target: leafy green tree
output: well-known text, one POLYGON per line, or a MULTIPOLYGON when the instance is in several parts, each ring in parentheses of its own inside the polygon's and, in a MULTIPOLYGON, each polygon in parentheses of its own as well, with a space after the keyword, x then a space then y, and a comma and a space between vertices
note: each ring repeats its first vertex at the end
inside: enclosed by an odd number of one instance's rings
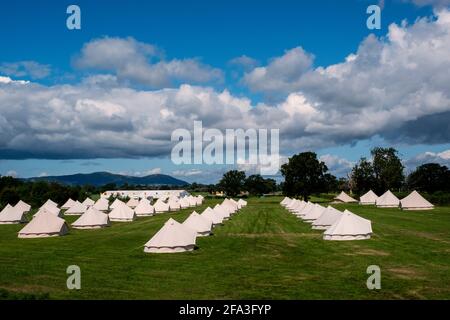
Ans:
POLYGON ((316 153, 312 152, 305 152, 292 156, 287 163, 282 165, 281 172, 285 179, 283 186, 283 191, 285 195, 292 197, 303 197, 304 200, 308 200, 311 194, 321 192, 325 190, 324 184, 325 180, 325 174, 327 173, 328 169, 324 162, 318 161, 316 153))
POLYGON ((403 185, 405 178, 403 172, 404 168, 398 155, 398 151, 393 148, 387 148, 377 147, 371 150, 371 154, 373 158, 373 165, 374 173, 377 183, 377 192, 382 193, 389 189, 399 189, 403 185))
POLYGON ((254 175, 250 175, 245 181, 244 188, 245 186, 246 191, 248 191, 250 195, 255 195, 260 196, 267 193, 274 192, 276 189, 276 181, 272 179, 266 179, 261 176, 262 175, 256 174, 254 175))
POLYGON ((337 178, 333 175, 329 173, 325 173, 327 174, 324 174, 324 192, 330 193, 328 192, 334 192, 338 190, 338 182, 337 178))
POLYGON ((410 189, 414 189, 420 191, 424 191, 429 193, 433 193, 437 191, 450 191, 450 170, 446 166, 442 166, 436 163, 428 163, 420 166, 408 176, 407 184, 410 189))
POLYGON ((354 186, 353 190, 356 194, 360 195, 372 189, 377 189, 377 184, 375 176, 374 168, 371 162, 367 160, 364 156, 353 168, 351 174, 351 178, 353 182, 354 186))
POLYGON ((224 191, 227 196, 235 197, 236 196, 240 194, 243 189, 246 177, 245 172, 236 170, 232 170, 225 173, 219 183, 219 188, 224 191))

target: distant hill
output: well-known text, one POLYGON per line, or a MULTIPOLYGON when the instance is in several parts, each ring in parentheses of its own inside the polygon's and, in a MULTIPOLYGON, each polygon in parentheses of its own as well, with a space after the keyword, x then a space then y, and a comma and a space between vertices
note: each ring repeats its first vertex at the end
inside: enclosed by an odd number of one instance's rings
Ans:
POLYGON ((30 181, 43 181, 56 182, 69 185, 86 185, 101 186, 113 183, 118 186, 126 184, 133 185, 161 185, 184 186, 189 184, 185 181, 177 179, 168 175, 160 174, 156 174, 140 177, 120 175, 107 172, 94 172, 96 173, 84 174, 78 174, 58 176, 54 176, 36 177, 24 179, 30 181))

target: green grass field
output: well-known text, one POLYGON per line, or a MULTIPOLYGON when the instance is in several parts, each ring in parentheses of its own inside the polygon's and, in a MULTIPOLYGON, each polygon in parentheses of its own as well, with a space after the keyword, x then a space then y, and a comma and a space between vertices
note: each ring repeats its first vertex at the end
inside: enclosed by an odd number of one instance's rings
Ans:
MULTIPOLYGON (((114 223, 110 228, 99 230, 71 230, 68 236, 43 239, 17 239, 17 232, 23 227, 19 225, 0 225, 0 289, 5 297, 46 297, 52 299, 450 299, 450 207, 441 207, 425 212, 404 212, 397 209, 379 209, 354 205, 336 205, 338 209, 348 208, 353 212, 371 220, 374 233, 371 240, 346 242, 322 241, 321 232, 311 230, 310 225, 301 221, 280 206, 278 196, 259 199, 250 198, 246 207, 223 226, 216 228, 213 237, 197 238, 198 249, 193 252, 172 254, 145 254, 142 247, 170 216, 182 223, 192 210, 143 218, 131 223, 114 223), (70 265, 81 266, 82 290, 67 290, 66 285, 66 268, 70 265), (377 264, 381 269, 381 290, 368 290, 366 286, 366 267, 377 264)), ((208 200, 197 212, 219 200, 208 200)), ((77 217, 67 217, 67 222, 73 222, 77 217)))

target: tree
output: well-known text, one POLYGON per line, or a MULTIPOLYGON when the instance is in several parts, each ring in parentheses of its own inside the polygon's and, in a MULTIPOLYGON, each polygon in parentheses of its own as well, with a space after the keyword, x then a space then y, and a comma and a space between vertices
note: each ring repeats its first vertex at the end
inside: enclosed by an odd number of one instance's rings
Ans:
POLYGON ((371 154, 373 158, 373 164, 374 174, 376 179, 377 185, 377 192, 382 193, 389 189, 399 189, 403 185, 405 178, 403 172, 404 168, 398 155, 398 151, 393 148, 387 148, 377 147, 371 150, 371 154))
POLYGON ((407 183, 409 188, 430 193, 433 193, 437 191, 450 191, 450 170, 446 166, 442 166, 436 163, 428 163, 420 166, 408 176, 407 183))
POLYGON ((338 190, 338 182, 337 178, 333 175, 329 173, 326 173, 324 176, 324 192, 331 193, 329 192, 334 192, 338 190))
POLYGON ((360 195, 372 189, 377 189, 375 174, 373 164, 364 157, 353 167, 351 174, 351 178, 354 184, 354 190, 353 190, 356 194, 360 195))
POLYGON ((246 176, 244 171, 232 170, 225 173, 219 183, 219 187, 224 191, 226 195, 233 197, 239 195, 243 188, 246 176))
POLYGON ((324 162, 318 161, 316 153, 312 152, 305 152, 292 156, 287 163, 282 165, 281 172, 285 179, 283 186, 283 191, 285 195, 292 197, 297 197, 301 196, 306 201, 308 200, 310 195, 317 192, 325 191, 325 179, 324 175, 327 173, 328 169, 324 162))
POLYGON ((262 175, 257 174, 256 175, 252 175, 248 177, 245 181, 245 189, 252 195, 256 195, 260 196, 267 193, 274 192, 276 189, 276 181, 272 179, 266 179, 261 176, 262 175))

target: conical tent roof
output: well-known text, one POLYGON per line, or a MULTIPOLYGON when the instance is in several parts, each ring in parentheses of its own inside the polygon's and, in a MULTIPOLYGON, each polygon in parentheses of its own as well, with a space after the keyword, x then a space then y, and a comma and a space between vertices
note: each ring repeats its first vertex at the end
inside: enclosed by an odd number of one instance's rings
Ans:
POLYGON ((62 217, 63 216, 61 211, 57 208, 49 206, 50 207, 44 207, 38 210, 33 216, 34 217, 43 213, 50 213, 58 217, 62 217))
POLYGON ((15 205, 15 208, 19 208, 18 209, 23 211, 24 212, 29 212, 31 210, 31 206, 25 202, 21 200, 15 205))
POLYGON ((183 223, 183 225, 191 229, 196 231, 198 235, 209 235, 211 232, 213 226, 212 221, 206 218, 201 216, 201 215, 194 211, 191 214, 183 223))
POLYGON ((348 195, 343 191, 338 195, 338 196, 333 199, 344 203, 349 203, 356 202, 358 201, 348 195))
POLYGON ((179 202, 182 209, 183 208, 188 208, 190 206, 189 201, 186 197, 182 197, 184 198, 181 198, 179 202))
POLYGON ((48 199, 41 207, 41 208, 45 206, 50 205, 54 207, 58 207, 58 204, 54 202, 50 199, 48 199))
POLYGON ((168 204, 164 202, 160 199, 158 199, 154 204, 153 206, 155 210, 156 213, 167 212, 171 209, 170 208, 168 204))
POLYGON ((62 205, 62 207, 60 208, 64 209, 68 209, 74 205, 75 203, 75 201, 70 198, 62 205))
POLYGON ((101 199, 97 200, 93 206, 93 208, 94 208, 100 211, 108 211, 109 209, 109 201, 105 198, 99 198, 101 199))
POLYGON ((360 204, 364 204, 362 205, 369 204, 375 204, 378 198, 378 196, 371 190, 369 190, 369 191, 360 197, 360 204))
POLYGON ((223 220, 223 217, 215 213, 214 210, 209 207, 203 211, 201 215, 205 218, 209 219, 213 224, 214 225, 221 224, 223 220))
POLYGON ((95 203, 95 201, 91 199, 88 196, 82 203, 83 205, 88 206, 93 206, 95 203))
POLYGON ((2 210, 0 213, 0 214, 7 211, 8 210, 15 207, 12 206, 8 203, 2 210))
POLYGON ((135 198, 131 198, 126 204, 131 208, 134 208, 138 206, 139 204, 139 200, 135 198))
POLYGON ((292 212, 292 213, 297 215, 298 214, 306 207, 307 203, 308 202, 306 202, 302 200, 302 201, 299 202, 294 208, 292 212))
POLYGON ((201 205, 203 202, 204 198, 200 195, 196 197, 197 203, 197 205, 201 205))
POLYGON ((323 230, 326 229, 332 225, 339 219, 342 214, 342 212, 330 206, 328 206, 321 216, 312 223, 312 228, 315 229, 319 229, 323 230))
POLYGON ((190 207, 194 207, 197 206, 197 201, 195 197, 191 196, 188 197, 189 205, 190 207))
POLYGON ((243 200, 244 199, 239 199, 238 202, 241 206, 241 207, 245 207, 247 205, 247 201, 243 200))
POLYGON ((75 221, 72 225, 75 228, 97 228, 109 226, 110 224, 109 216, 106 214, 92 207, 90 207, 84 214, 75 221))
POLYGON ((195 248, 197 232, 185 226, 170 218, 164 225, 144 246, 144 252, 162 253, 166 253, 190 251, 195 248))
POLYGON ((144 216, 153 215, 155 212, 155 210, 148 200, 146 202, 144 199, 140 201, 138 205, 135 209, 135 212, 137 216, 144 216))
POLYGON ((294 200, 290 202, 288 206, 286 206, 286 210, 287 209, 292 212, 297 206, 301 204, 301 201, 297 199, 294 199, 294 200))
POLYGON ((56 216, 61 216, 61 210, 53 205, 48 204, 43 206, 42 206, 34 216, 41 212, 49 212, 56 216))
POLYGON ((125 205, 125 203, 119 199, 117 198, 116 198, 111 205, 110 208, 113 209, 120 205, 125 205))
POLYGON ((433 204, 432 204, 424 198, 416 191, 414 189, 414 191, 400 201, 400 205, 403 210, 429 210, 434 208, 433 204))
POLYGON ((381 196, 376 200, 376 206, 379 207, 398 207, 400 203, 399 199, 389 190, 388 190, 381 196))
POLYGON ((223 220, 230 218, 230 212, 223 208, 222 207, 221 205, 217 204, 216 205, 213 209, 214 213, 222 217, 222 221, 223 220))
POLYGON ((5 207, 0 213, 0 224, 13 224, 26 222, 25 215, 25 211, 16 205, 15 207, 9 206, 5 207))
POLYGON ((180 203, 176 200, 174 199, 170 199, 168 202, 169 207, 171 211, 173 211, 181 209, 181 207, 180 203))
POLYGON ((115 208, 109 213, 109 217, 111 221, 115 221, 124 222, 131 221, 135 220, 136 216, 134 210, 127 206, 126 204, 121 204, 123 205, 119 205, 115 208))
POLYGON ((291 200, 290 198, 286 197, 280 202, 281 206, 282 204, 283 206, 287 204, 287 202, 291 200))
POLYGON ((77 201, 76 202, 71 208, 69 208, 65 213, 65 215, 78 215, 82 214, 86 211, 88 207, 85 205, 77 201))
POLYGON ((43 212, 40 214, 35 216, 23 229, 19 231, 18 238, 28 238, 43 237, 58 236, 66 234, 68 232, 68 228, 66 223, 64 219, 58 217, 51 213, 47 212, 43 212))
POLYGON ((327 209, 318 204, 315 204, 314 208, 307 214, 306 214, 301 217, 304 221, 308 222, 312 222, 320 217, 322 214, 322 213, 327 209))
POLYGON ((346 209, 338 220, 324 232, 324 240, 356 240, 369 239, 372 233, 371 221, 363 218, 354 214, 347 210, 346 209))
POLYGON ((310 211, 314 209, 315 206, 314 203, 310 202, 306 202, 308 203, 303 207, 303 209, 296 212, 296 215, 300 217, 304 215, 309 213, 310 211))

